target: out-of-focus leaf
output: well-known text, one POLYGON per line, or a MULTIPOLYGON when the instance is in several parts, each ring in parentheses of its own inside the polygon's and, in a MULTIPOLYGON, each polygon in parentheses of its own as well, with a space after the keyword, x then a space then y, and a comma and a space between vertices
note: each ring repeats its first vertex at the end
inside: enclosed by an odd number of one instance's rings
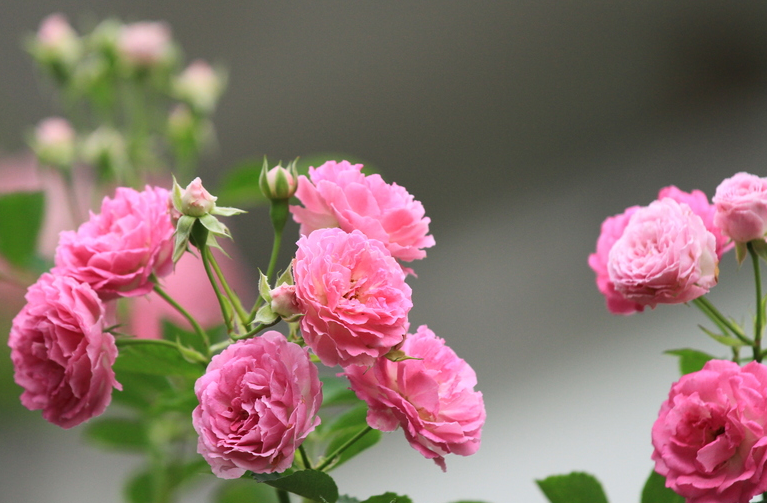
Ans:
MULTIPOLYGON (((363 430, 368 427, 366 419, 367 408, 366 404, 361 402, 359 405, 346 412, 333 421, 322 434, 325 435, 330 439, 325 452, 326 456, 330 455, 363 430)), ((361 452, 371 447, 380 441, 382 437, 382 433, 378 430, 372 429, 341 453, 333 462, 332 467, 336 468, 361 452)))
POLYGON ((380 495, 372 496, 361 503, 412 503, 412 500, 408 496, 398 495, 392 492, 387 492, 380 495))
POLYGON ((551 503, 607 503, 607 499, 601 486, 597 479, 591 475, 580 472, 573 472, 566 475, 557 475, 548 477, 542 480, 536 480, 536 482, 544 494, 551 503))
POLYGON ((112 398, 114 402, 139 410, 148 410, 154 402, 157 396, 172 389, 168 381, 164 376, 130 372, 119 369, 116 372, 116 379, 123 387, 122 391, 113 390, 112 398))
POLYGON ((17 192, 0 195, 0 254, 13 265, 24 267, 33 262, 37 245, 38 234, 42 223, 44 204, 44 196, 42 192, 17 192))
POLYGON ((684 503, 685 499, 677 494, 672 490, 665 486, 665 478, 654 471, 652 471, 643 489, 641 499, 641 503, 684 503))
POLYGON ((224 206, 247 207, 253 207, 268 204, 269 200, 263 195, 259 187, 259 177, 262 167, 263 161, 248 160, 243 162, 228 170, 224 175, 216 193, 218 199, 217 204, 219 203, 224 206))
POLYGON ((125 371, 157 375, 179 375, 193 378, 197 378, 203 374, 205 369, 203 365, 189 362, 173 347, 155 343, 151 340, 146 340, 145 343, 133 344, 120 346, 118 342, 119 352, 113 368, 117 371, 125 371))
POLYGON ((679 357, 679 366, 681 374, 684 375, 698 371, 702 369, 707 361, 717 358, 702 351, 686 348, 678 349, 665 351, 665 354, 673 355, 679 357))
POLYGON ((293 471, 289 470, 281 474, 261 474, 253 473, 252 476, 256 481, 264 483, 273 487, 287 491, 320 503, 335 503, 339 497, 337 487, 333 479, 326 473, 315 470, 311 470, 293 471))
POLYGON ((322 390, 323 394, 322 408, 328 407, 360 403, 360 401, 349 387, 349 383, 347 379, 335 376, 321 376, 321 380, 323 384, 322 390))
POLYGON ((207 351, 205 344, 201 337, 197 333, 187 331, 166 320, 163 320, 162 327, 163 338, 172 342, 180 342, 183 346, 191 348, 202 353, 206 353, 207 351))
POLYGON ((99 418, 88 423, 84 432, 85 436, 91 441, 103 447, 119 450, 132 451, 142 451, 147 448, 148 444, 147 436, 143 424, 138 421, 124 418, 99 418))
POLYGON ((275 489, 264 484, 257 483, 251 480, 243 479, 235 479, 222 484, 220 488, 215 494, 214 499, 214 503, 243 503, 247 502, 260 503, 278 503, 275 489))
POLYGON ((145 471, 134 475, 128 480, 124 489, 125 498, 130 503, 146 503, 152 501, 154 489, 154 481, 151 473, 145 471))

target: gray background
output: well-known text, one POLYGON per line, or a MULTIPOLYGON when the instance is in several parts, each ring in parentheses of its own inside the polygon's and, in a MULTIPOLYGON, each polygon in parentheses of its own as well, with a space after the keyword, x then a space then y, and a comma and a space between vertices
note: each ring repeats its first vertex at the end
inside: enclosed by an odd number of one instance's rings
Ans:
MULTIPOLYGON (((651 468, 649 429, 677 371, 675 361, 660 353, 669 348, 692 346, 717 351, 694 326, 705 321, 693 308, 663 306, 632 318, 608 315, 586 262, 604 218, 634 204, 649 204, 661 186, 674 184, 687 191, 697 187, 711 195, 720 180, 742 170, 764 175, 767 156, 767 3, 760 1, 598 1, 428 2, 96 1, 58 2, 3 0, 0 12, 0 148, 9 153, 22 147, 20 131, 56 110, 42 94, 18 40, 51 11, 63 11, 77 25, 114 14, 127 21, 166 19, 188 55, 226 64, 230 71, 230 86, 215 117, 220 149, 205 165, 205 179, 215 181, 224 168, 245 157, 289 158, 319 152, 345 152, 369 161, 424 202, 437 244, 417 268, 411 325, 427 324, 476 369, 489 413, 481 451, 471 458, 449 457, 447 475, 409 448, 400 433, 389 434, 380 445, 337 472, 341 491, 363 498, 387 489, 411 495, 416 503, 439 503, 468 498, 500 502, 543 502, 532 479, 576 469, 598 474, 613 502, 638 501, 639 490, 651 468)), ((135 464, 135 458, 102 454, 80 444, 77 432, 63 432, 13 403, 0 410, 0 501, 5 503, 89 501, 118 501, 118 485, 135 464)), ((712 300, 742 319, 751 312, 749 271, 737 271, 728 255, 712 300)), ((232 226, 253 263, 265 263, 270 244, 263 214, 249 215, 232 226)), ((205 501, 203 488, 187 500, 205 501)))

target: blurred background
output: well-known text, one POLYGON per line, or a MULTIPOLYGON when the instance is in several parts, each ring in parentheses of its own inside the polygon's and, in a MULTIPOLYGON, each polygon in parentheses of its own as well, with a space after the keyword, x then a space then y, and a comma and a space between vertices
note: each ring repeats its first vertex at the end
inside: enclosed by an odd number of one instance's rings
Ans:
MULTIPOLYGON (((636 501, 651 467, 650 427, 679 370, 664 350, 688 346, 720 352, 695 326, 706 321, 693 308, 664 306, 629 318, 609 315, 585 260, 593 250, 602 220, 635 204, 647 205, 664 185, 703 190, 710 197, 721 180, 741 170, 767 176, 767 3, 760 1, 606 1, 407 2, 127 0, 63 2, 4 0, 0 24, 0 151, 8 155, 24 149, 23 132, 56 110, 20 42, 49 12, 62 11, 77 29, 112 15, 125 21, 166 20, 189 59, 200 57, 229 67, 229 87, 214 117, 218 138, 217 150, 203 161, 203 180, 213 186, 225 170, 245 158, 290 159, 325 152, 344 153, 374 165, 386 179, 404 186, 425 206, 437 244, 417 265, 411 326, 427 324, 476 369, 488 412, 481 451, 471 458, 449 457, 447 474, 409 448, 400 432, 386 435, 384 441, 336 473, 341 491, 361 498, 388 490, 410 495, 415 503, 445 503, 465 498, 499 502, 544 502, 532 479, 579 469, 599 476, 612 502, 636 501)), ((0 503, 120 501, 121 482, 136 464, 136 458, 105 454, 82 444, 76 431, 65 432, 20 407, 7 360, 0 365, 0 503)), ((723 260, 720 284, 709 297, 723 310, 743 319, 752 312, 750 272, 737 270, 731 255, 723 260)), ((264 211, 230 221, 243 255, 257 265, 267 262, 271 238, 264 211)), ((188 494, 188 502, 205 501, 204 488, 188 494)))

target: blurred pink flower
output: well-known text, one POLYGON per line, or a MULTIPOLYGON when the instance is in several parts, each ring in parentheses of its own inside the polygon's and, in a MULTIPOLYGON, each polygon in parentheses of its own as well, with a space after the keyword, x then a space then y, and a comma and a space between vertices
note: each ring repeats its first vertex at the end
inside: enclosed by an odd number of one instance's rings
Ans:
POLYGON ((668 398, 661 407, 658 418, 652 427, 653 459, 655 463, 655 471, 666 478, 666 486, 685 498, 686 503, 747 503, 756 495, 767 491, 767 370, 761 363, 752 362, 743 367, 730 361, 712 360, 707 363, 701 371, 685 375, 671 387, 668 398))
POLYGON ((48 117, 40 122, 36 127, 34 136, 33 147, 37 155, 44 164, 48 164, 71 167, 75 157, 75 147, 76 133, 68 121, 60 117, 48 117))
POLYGON ((21 396, 22 404, 31 410, 42 409, 45 419, 64 428, 70 428, 104 412, 111 400, 112 388, 122 389, 111 369, 118 353, 113 336, 105 332, 105 309, 97 294, 88 285, 67 277, 56 276, 45 273, 28 290, 26 296, 27 304, 14 319, 8 342, 15 371, 14 380, 25 390, 21 396))
POLYGON ((482 393, 474 390, 477 380, 474 370, 427 327, 422 325, 415 334, 408 334, 400 349, 409 357, 418 358, 394 362, 386 358, 379 358, 371 368, 360 366, 347 366, 344 372, 357 396, 368 404, 367 422, 371 427, 384 431, 392 431, 401 425, 409 444, 427 458, 432 459, 445 471, 444 456, 452 452, 464 456, 474 454, 480 447, 481 432, 486 416, 482 393))
POLYGON ((212 359, 205 374, 194 385, 199 404, 193 412, 193 425, 199 436, 198 451, 210 465, 215 476, 226 479, 239 478, 248 470, 258 473, 284 472, 292 464, 295 451, 307 436, 321 422, 317 416, 322 400, 321 384, 317 368, 310 360, 307 350, 286 340, 283 335, 275 331, 268 331, 258 337, 237 342, 212 359))
POLYGON ((422 259, 427 255, 424 249, 435 245, 434 237, 428 234, 430 219, 424 216, 424 206, 402 187, 395 184, 387 185, 379 175, 366 176, 361 172, 362 164, 351 164, 347 161, 339 162, 329 161, 319 167, 309 169, 309 179, 304 176, 299 177, 298 189, 295 195, 304 206, 290 206, 294 220, 301 225, 300 229, 301 235, 307 235, 319 228, 338 227, 347 232, 359 230, 370 238, 382 241, 393 257, 403 261, 422 259))
POLYGON ((151 67, 168 61, 172 57, 171 28, 165 22, 149 22, 145 21, 124 25, 118 37, 117 48, 120 55, 130 64, 139 67, 151 67))
POLYGON ((743 243, 757 239, 764 239, 767 232, 767 179, 743 172, 741 172, 725 180, 717 187, 713 200, 716 210, 714 220, 715 225, 721 229, 723 234, 731 238, 736 242, 743 243))
POLYGON ((357 364, 372 365, 376 359, 401 342, 408 328, 408 314, 412 306, 410 287, 405 283, 405 273, 379 240, 369 239, 361 232, 356 230, 349 234, 339 228, 317 230, 300 238, 293 267, 298 304, 304 315, 300 320, 304 340, 324 364, 329 366, 357 364))
POLYGON ((717 284, 718 268, 715 237, 705 227, 701 218, 693 213, 689 206, 666 197, 634 212, 621 236, 610 249, 608 260, 608 273, 616 291, 630 301, 654 307, 658 304, 671 304, 687 302, 705 294, 717 284))
POLYGON ((62 231, 56 252, 54 273, 73 277, 92 286, 104 300, 125 296, 145 295, 154 288, 149 276, 163 277, 172 271, 173 229, 168 211, 169 192, 163 188, 147 186, 142 193, 122 186, 118 188, 113 199, 104 197, 100 213, 94 214, 75 231, 62 231))
POLYGON ((176 96, 180 99, 184 100, 197 110, 207 113, 211 113, 215 108, 215 106, 223 90, 224 85, 221 78, 205 60, 196 59, 179 75, 174 83, 174 91, 176 96))

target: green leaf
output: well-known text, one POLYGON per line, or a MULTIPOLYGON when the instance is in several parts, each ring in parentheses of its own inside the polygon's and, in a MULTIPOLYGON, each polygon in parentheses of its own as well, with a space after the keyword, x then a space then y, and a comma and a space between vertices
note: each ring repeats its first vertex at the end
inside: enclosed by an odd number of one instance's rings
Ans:
POLYGON ((89 440, 103 447, 111 449, 130 451, 144 451, 148 446, 148 442, 145 428, 141 422, 125 418, 99 418, 88 423, 84 432, 85 437, 89 440))
POLYGON ((669 350, 664 352, 666 354, 677 356, 679 357, 679 366, 681 374, 684 375, 698 371, 702 369, 707 361, 717 358, 704 352, 688 348, 684 348, 682 349, 669 350))
MULTIPOLYGON (((329 428, 322 433, 331 438, 325 451, 325 455, 330 455, 364 429, 368 426, 366 419, 367 407, 366 403, 361 403, 340 416, 330 424, 329 428)), ((332 466, 334 469, 363 451, 373 446, 381 440, 383 434, 378 430, 372 429, 341 453, 333 462, 332 466)))
MULTIPOLYGON (((121 346, 118 341, 119 352, 113 368, 117 371, 125 371, 164 376, 169 375, 177 375, 194 378, 200 377, 204 373, 205 365, 192 363, 183 358, 176 348, 162 344, 154 343, 155 341, 146 338, 139 343, 121 346)), ((139 342, 139 340, 133 340, 130 342, 139 342)))
POLYGON ((228 170, 222 178, 222 181, 216 192, 219 201, 225 202, 229 206, 233 206, 254 207, 260 205, 268 204, 269 200, 262 194, 259 185, 259 177, 261 170, 261 164, 259 161, 249 160, 243 162, 228 170))
POLYGON ((168 381, 164 376, 136 373, 117 369, 116 374, 117 381, 124 387, 122 391, 114 390, 112 396, 113 401, 141 411, 149 410, 154 402, 157 396, 163 392, 172 390, 168 381))
POLYGON ((278 503, 276 492, 273 488, 266 485, 257 483, 251 480, 243 479, 235 479, 222 484, 212 500, 216 503, 242 503, 246 502, 271 503, 278 503))
POLYGON ((566 475, 559 475, 551 476, 543 480, 536 480, 536 482, 544 494, 551 503, 607 503, 607 499, 601 486, 597 479, 591 475, 580 472, 573 472, 566 475))
POLYGON ((411 499, 407 496, 398 495, 392 492, 387 492, 380 495, 372 496, 361 503, 412 503, 411 499))
POLYGON ((315 470, 311 470, 293 471, 289 470, 281 474, 261 474, 253 473, 252 476, 256 481, 264 483, 273 487, 287 491, 320 503, 335 503, 338 498, 338 489, 333 479, 327 474, 323 472, 315 470))
POLYGON ((145 471, 143 471, 129 478, 124 488, 125 500, 131 503, 146 503, 153 500, 154 485, 154 481, 152 473, 145 471))
POLYGON ((677 494, 672 490, 665 486, 665 479, 662 475, 658 474, 654 471, 652 471, 643 489, 641 497, 641 503, 684 503, 685 499, 677 494))
POLYGON ((0 196, 0 254, 12 264, 17 266, 24 267, 34 260, 38 236, 42 221, 44 206, 44 196, 42 192, 16 192, 0 196))
POLYGON ((321 376, 321 380, 323 384, 322 390, 323 394, 322 410, 328 407, 343 405, 354 404, 359 402, 359 400, 354 392, 349 387, 349 381, 345 378, 334 376, 321 376))
POLYGON ((162 327, 163 338, 171 342, 180 342, 181 345, 191 348, 203 354, 207 352, 207 348, 205 346, 205 342, 199 334, 185 330, 166 320, 163 320, 162 327))

